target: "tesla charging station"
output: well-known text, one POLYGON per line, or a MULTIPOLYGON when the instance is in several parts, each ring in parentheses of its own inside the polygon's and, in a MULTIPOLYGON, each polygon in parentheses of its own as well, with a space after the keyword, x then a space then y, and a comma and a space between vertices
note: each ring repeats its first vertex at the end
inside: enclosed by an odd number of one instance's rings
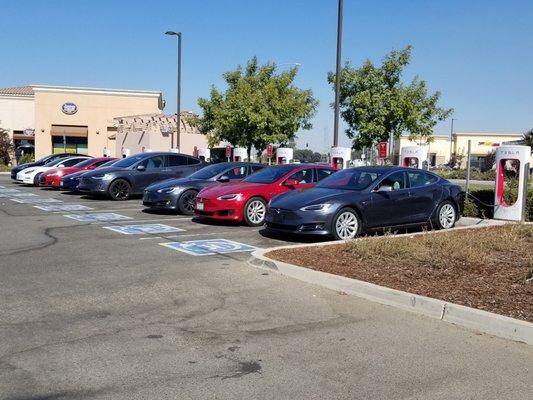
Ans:
POLYGON ((351 157, 352 152, 351 148, 341 147, 331 147, 331 166, 335 169, 345 169, 350 167, 351 157))
POLYGON ((207 162, 211 161, 210 160, 210 149, 206 148, 208 149, 197 149, 197 157, 201 160, 207 162))
POLYGON ((401 148, 400 154, 400 160, 399 165, 406 167, 422 169, 427 169, 428 163, 428 152, 426 147, 422 146, 408 146, 401 148))
POLYGON ((284 164, 288 164, 292 162, 293 160, 293 149, 291 148, 278 148, 276 151, 276 163, 277 165, 284 164))
POLYGON ((525 212, 528 180, 529 176, 531 155, 531 149, 529 146, 515 145, 504 145, 497 148, 496 153, 496 173, 494 218, 498 219, 524 222, 525 218, 525 212), (518 180, 518 194, 516 200, 513 204, 507 204, 504 198, 506 183, 506 171, 510 171, 518 180))
POLYGON ((233 161, 236 162, 240 162, 244 161, 247 157, 247 150, 244 148, 240 148, 237 147, 233 148, 233 161))

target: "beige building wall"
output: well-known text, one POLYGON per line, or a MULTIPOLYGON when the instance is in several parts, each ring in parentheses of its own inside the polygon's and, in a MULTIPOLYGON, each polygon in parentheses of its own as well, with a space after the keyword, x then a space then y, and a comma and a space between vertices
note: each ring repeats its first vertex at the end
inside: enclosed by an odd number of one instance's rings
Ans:
MULTIPOLYGON (((522 138, 522 134, 516 133, 456 133, 454 136, 454 151, 458 154, 462 154, 466 155, 468 151, 468 141, 471 140, 471 155, 476 156, 483 157, 494 150, 505 142, 519 140, 522 138)), ((464 162, 466 166, 466 160, 464 162)))
POLYGON ((52 153, 52 140, 51 131, 53 125, 61 125, 79 127, 87 127, 87 145, 88 154, 92 156, 102 156, 105 147, 112 150, 112 154, 116 153, 114 140, 115 134, 113 130, 115 123, 114 118, 121 116, 161 112, 161 92, 126 91, 105 89, 69 88, 34 86, 35 96, 35 135, 36 159, 52 153), (71 115, 66 114, 61 110, 64 103, 74 103, 77 107, 76 113, 71 115))
MULTIPOLYGON (((430 156, 428 160, 432 161, 432 165, 440 165, 444 164, 448 162, 450 157, 450 140, 448 135, 433 135, 433 141, 427 144, 428 148, 428 152, 430 156)), ((398 153, 401 148, 409 146, 416 146, 420 144, 420 140, 411 140, 406 136, 402 136, 400 139, 400 145, 398 149, 398 153)))
POLYGON ((0 127, 9 130, 12 138, 13 131, 23 131, 26 129, 30 129, 34 128, 34 123, 35 117, 33 96, 0 96, 0 127))

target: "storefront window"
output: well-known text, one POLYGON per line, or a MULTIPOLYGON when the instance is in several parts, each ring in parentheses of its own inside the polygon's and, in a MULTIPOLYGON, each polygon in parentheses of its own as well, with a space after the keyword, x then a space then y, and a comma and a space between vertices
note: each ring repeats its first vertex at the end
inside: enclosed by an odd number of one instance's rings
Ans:
POLYGON ((66 152, 71 153, 84 154, 88 154, 87 137, 73 137, 65 136, 65 141, 62 136, 52 136, 53 154, 57 154, 66 152))

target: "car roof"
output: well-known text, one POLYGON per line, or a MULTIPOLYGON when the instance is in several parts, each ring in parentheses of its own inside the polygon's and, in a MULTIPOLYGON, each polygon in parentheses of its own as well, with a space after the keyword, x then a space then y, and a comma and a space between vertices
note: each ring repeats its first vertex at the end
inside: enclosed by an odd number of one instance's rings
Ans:
POLYGON ((219 163, 215 163, 210 165, 227 165, 228 167, 235 166, 245 166, 249 165, 260 166, 268 166, 260 163, 250 162, 221 162, 219 163))
POLYGON ((130 157, 148 157, 160 155, 175 155, 184 156, 192 158, 197 158, 193 156, 188 154, 183 153, 167 152, 145 152, 143 153, 139 153, 131 155, 130 157))

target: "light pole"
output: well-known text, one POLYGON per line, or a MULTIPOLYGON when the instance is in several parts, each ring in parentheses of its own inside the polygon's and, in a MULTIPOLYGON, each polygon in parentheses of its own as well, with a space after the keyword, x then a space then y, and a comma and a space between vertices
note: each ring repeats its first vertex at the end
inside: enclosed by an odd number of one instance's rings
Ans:
MULTIPOLYGON (((172 36, 177 36, 178 43, 177 66, 177 135, 176 148, 179 152, 180 144, 180 130, 181 126, 180 122, 181 100, 181 45, 182 33, 180 32, 168 31, 164 34, 172 36)), ((174 148, 174 144, 173 135, 171 137, 171 147, 174 148)))
POLYGON ((339 98, 340 84, 341 62, 341 55, 342 33, 343 7, 343 0, 338 0, 338 14, 337 37, 336 69, 335 90, 334 117, 334 131, 333 146, 338 146, 338 136, 339 114, 339 98))
POLYGON ((453 154, 453 139, 454 125, 454 121, 458 119, 452 117, 451 121, 450 140, 450 158, 449 162, 451 165, 453 154))

